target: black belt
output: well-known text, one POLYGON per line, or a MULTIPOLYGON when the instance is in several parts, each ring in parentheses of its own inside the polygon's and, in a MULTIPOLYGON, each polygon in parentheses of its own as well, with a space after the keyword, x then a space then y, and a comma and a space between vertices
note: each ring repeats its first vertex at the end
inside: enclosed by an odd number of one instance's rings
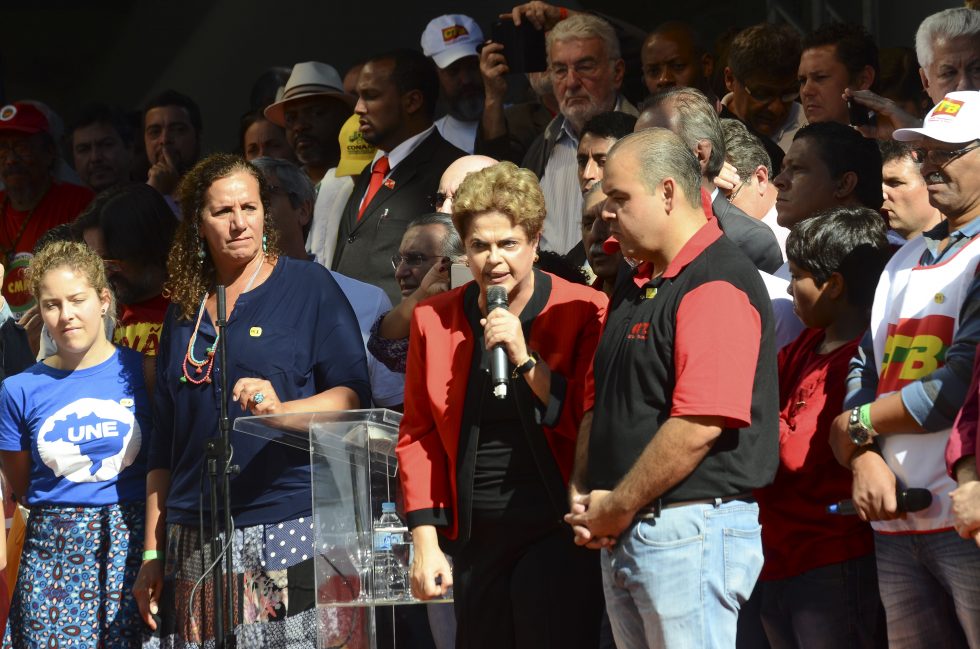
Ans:
POLYGON ((722 497, 698 499, 682 501, 674 501, 665 503, 662 498, 658 498, 649 505, 641 509, 637 512, 636 519, 647 519, 656 518, 660 516, 662 510, 692 505, 718 505, 736 500, 751 503, 756 502, 754 497, 750 492, 722 497))

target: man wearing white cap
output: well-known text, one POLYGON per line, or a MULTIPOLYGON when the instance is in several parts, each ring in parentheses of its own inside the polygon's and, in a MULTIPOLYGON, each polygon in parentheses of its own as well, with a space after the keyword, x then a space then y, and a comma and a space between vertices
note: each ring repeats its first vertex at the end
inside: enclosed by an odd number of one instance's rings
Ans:
MULTIPOLYGON (((973 539, 962 539, 955 531, 950 493, 957 486, 947 473, 944 455, 953 422, 966 397, 980 331, 980 190, 980 91, 949 92, 928 114, 922 127, 895 130, 894 139, 916 143, 913 155, 926 182, 930 202, 946 219, 900 249, 886 266, 876 290, 870 329, 874 352, 865 360, 853 359, 859 369, 846 404, 851 409, 834 420, 829 440, 838 460, 854 472, 853 496, 856 509, 874 527, 880 595, 886 611, 890 647, 980 646, 980 554, 973 539), (896 491, 911 488, 926 488, 933 494, 930 506, 902 515, 896 491)), ((978 480, 971 448, 968 462, 953 462, 960 484, 978 480)))
POLYGON ((479 67, 477 47, 483 40, 482 31, 472 18, 465 15, 453 14, 440 16, 429 22, 421 37, 423 52, 435 62, 439 78, 441 96, 447 107, 447 114, 435 121, 436 128, 447 141, 468 153, 473 153, 476 136, 484 104, 484 89, 479 67))
POLYGON ((340 156, 338 134, 346 119, 352 114, 355 98, 345 92, 339 73, 330 65, 315 61, 299 63, 295 65, 279 99, 265 109, 264 115, 271 122, 285 128, 287 140, 307 174, 314 183, 319 183, 329 169, 337 166, 340 156))

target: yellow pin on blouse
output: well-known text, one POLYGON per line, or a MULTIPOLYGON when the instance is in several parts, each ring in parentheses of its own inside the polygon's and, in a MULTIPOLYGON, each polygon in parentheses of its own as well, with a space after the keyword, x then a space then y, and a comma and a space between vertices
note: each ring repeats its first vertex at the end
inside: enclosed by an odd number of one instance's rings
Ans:
POLYGON ((249 331, 249 335, 252 337, 260 337, 262 334, 262 329, 263 328, 255 326, 257 327, 251 327, 249 331))
POLYGON ((131 398, 124 398, 119 401, 121 406, 126 407, 132 407, 134 404, 134 400, 131 398))
POLYGON ((658 289, 653 287, 648 287, 645 291, 645 299, 651 299, 655 297, 657 293, 658 289))
POLYGON ((942 304, 945 300, 945 296, 941 293, 937 293, 934 297, 934 301, 938 304, 942 304))

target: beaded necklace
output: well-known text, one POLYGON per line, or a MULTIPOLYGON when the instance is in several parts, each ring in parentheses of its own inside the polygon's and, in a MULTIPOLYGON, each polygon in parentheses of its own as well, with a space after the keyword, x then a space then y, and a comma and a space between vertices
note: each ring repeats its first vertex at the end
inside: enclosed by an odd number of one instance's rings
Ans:
MULTIPOLYGON (((218 330, 214 343, 206 348, 206 358, 202 360, 195 359, 194 348, 202 319, 205 311, 205 304, 209 293, 205 292, 201 302, 195 326, 188 343, 188 347, 182 365, 182 376, 178 379, 182 383, 190 383, 196 385, 211 383, 211 376, 214 364, 214 356, 220 337, 220 330, 218 330), (194 376, 192 376, 188 368, 188 364, 194 367, 194 376)), ((242 294, 248 292, 252 287, 265 261, 264 254, 256 269, 251 276, 242 294)))

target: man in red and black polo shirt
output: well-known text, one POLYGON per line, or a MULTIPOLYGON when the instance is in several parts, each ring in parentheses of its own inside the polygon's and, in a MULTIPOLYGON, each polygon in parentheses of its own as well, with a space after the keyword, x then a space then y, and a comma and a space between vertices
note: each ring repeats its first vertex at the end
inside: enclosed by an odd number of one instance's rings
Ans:
POLYGON ((607 609, 618 649, 655 646, 734 647, 738 610, 751 592, 762 565, 760 527, 752 490, 771 482, 778 462, 777 379, 770 299, 754 265, 700 207, 700 165, 677 135, 663 129, 649 129, 623 138, 609 152, 602 186, 608 197, 603 215, 626 255, 642 261, 631 281, 620 286, 614 295, 594 363, 594 416, 584 422, 571 485, 572 513, 566 518, 576 530, 577 542, 600 548, 607 609))

